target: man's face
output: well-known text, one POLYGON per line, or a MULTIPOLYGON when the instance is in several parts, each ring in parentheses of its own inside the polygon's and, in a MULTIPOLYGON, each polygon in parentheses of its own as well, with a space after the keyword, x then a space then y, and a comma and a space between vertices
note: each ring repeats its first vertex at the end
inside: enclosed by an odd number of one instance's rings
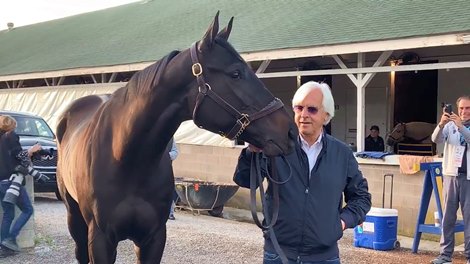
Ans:
POLYGON ((328 116, 327 112, 323 108, 322 103, 323 97, 322 93, 319 89, 315 89, 308 94, 303 100, 294 105, 294 120, 298 128, 300 133, 305 140, 316 140, 322 130, 323 124, 327 120, 328 116))
POLYGON ((459 101, 458 108, 458 114, 462 121, 466 121, 470 120, 470 100, 463 99, 459 101))
POLYGON ((371 132, 370 133, 371 137, 375 138, 378 137, 379 133, 379 131, 374 129, 373 129, 369 131, 371 132))

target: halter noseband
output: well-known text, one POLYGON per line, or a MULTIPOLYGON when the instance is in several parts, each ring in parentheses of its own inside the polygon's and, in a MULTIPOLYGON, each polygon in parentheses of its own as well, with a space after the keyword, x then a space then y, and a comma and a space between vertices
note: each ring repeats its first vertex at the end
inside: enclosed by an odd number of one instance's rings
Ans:
POLYGON ((399 123, 403 125, 403 136, 399 138, 396 138, 393 136, 392 135, 395 130, 395 128, 391 133, 390 132, 388 136, 396 142, 399 142, 400 139, 404 139, 405 138, 406 130, 406 124, 404 123, 399 123))
POLYGON ((199 107, 206 96, 206 95, 232 115, 236 120, 234 126, 227 132, 220 132, 221 135, 232 140, 238 138, 252 122, 277 110, 283 107, 283 104, 280 99, 276 98, 259 111, 253 114, 243 113, 240 112, 213 91, 210 85, 204 80, 203 69, 198 59, 197 52, 197 44, 196 42, 191 45, 190 51, 192 62, 192 74, 196 77, 198 85, 198 90, 199 92, 197 96, 195 106, 193 112, 193 122, 200 127, 203 125, 198 124, 197 115, 199 107))

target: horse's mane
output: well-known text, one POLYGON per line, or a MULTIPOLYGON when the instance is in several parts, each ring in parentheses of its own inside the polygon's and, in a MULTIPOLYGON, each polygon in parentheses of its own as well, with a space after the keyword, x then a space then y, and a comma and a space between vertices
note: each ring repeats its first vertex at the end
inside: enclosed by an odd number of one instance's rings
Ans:
POLYGON ((125 89, 125 100, 128 100, 137 97, 148 94, 152 89, 152 88, 157 86, 168 64, 180 51, 175 50, 171 52, 167 55, 161 59, 142 70, 134 74, 125 87, 120 89, 125 89))

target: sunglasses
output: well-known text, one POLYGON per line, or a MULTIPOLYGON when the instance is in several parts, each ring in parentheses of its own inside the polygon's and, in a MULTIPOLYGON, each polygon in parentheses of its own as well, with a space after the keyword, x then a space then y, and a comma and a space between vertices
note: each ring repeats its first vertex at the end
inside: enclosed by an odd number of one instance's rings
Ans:
POLYGON ((294 105, 293 108, 294 112, 299 113, 303 112, 304 108, 306 108, 308 113, 313 115, 317 113, 319 109, 316 107, 312 106, 306 107, 299 105, 294 105))

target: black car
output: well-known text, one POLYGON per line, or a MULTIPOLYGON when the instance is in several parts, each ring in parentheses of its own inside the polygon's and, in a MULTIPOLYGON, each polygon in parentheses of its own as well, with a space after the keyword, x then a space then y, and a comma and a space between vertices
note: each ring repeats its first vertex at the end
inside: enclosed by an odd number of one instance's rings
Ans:
POLYGON ((10 115, 16 120, 17 124, 15 131, 20 138, 20 143, 24 149, 28 149, 32 146, 37 143, 41 144, 43 151, 47 155, 35 156, 32 160, 35 169, 49 177, 49 180, 43 183, 34 182, 34 192, 54 192, 59 200, 61 199, 57 186, 56 178, 57 158, 57 146, 54 133, 44 119, 39 116, 22 112, 4 111, 0 111, 0 115, 10 115))

